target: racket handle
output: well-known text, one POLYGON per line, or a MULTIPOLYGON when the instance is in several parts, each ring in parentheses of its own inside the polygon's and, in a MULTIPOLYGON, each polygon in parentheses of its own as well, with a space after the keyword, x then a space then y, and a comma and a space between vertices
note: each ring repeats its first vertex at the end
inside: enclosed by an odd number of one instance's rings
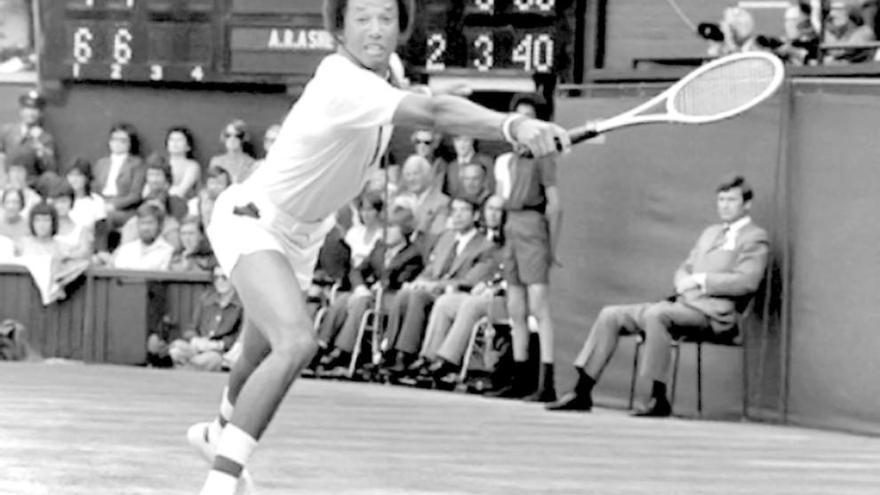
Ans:
MULTIPOLYGON (((573 129, 568 132, 570 140, 572 144, 577 144, 595 137, 602 133, 598 132, 593 124, 578 128, 573 129)), ((519 154, 526 158, 534 158, 530 150, 525 150, 519 154)), ((556 145, 559 152, 563 151, 562 144, 557 140, 556 145)))

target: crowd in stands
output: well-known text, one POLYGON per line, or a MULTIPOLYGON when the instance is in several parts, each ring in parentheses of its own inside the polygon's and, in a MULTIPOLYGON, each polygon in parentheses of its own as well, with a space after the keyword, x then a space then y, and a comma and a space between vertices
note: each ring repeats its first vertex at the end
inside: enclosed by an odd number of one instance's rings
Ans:
MULTIPOLYGON (((320 252, 308 296, 320 350, 304 373, 316 376, 345 377, 440 388, 460 387, 467 372, 479 379, 489 395, 547 403, 551 410, 588 410, 592 407, 591 390, 622 334, 642 333, 650 350, 642 371, 653 381, 652 403, 646 415, 663 416, 672 412, 666 397, 669 345, 677 325, 720 333, 735 328, 735 315, 756 290, 766 267, 767 233, 750 223, 751 190, 741 177, 724 183, 716 190, 722 223, 708 228, 676 275, 676 295, 663 302, 602 309, 576 363, 579 379, 576 389, 557 400, 554 379, 554 330, 548 301, 549 283, 562 221, 554 160, 526 158, 512 150, 493 157, 480 152, 478 143, 468 136, 449 136, 447 153, 441 152, 443 136, 427 128, 412 132, 409 153, 399 166, 390 160, 370 176, 360 196, 340 210, 320 252)), ((63 299, 63 285, 94 265, 117 269, 201 273, 210 276, 213 283, 197 301, 192 321, 155 328, 145 344, 150 365, 214 371, 230 368, 239 353, 244 315, 233 286, 218 267, 205 233, 216 198, 229 186, 244 179, 263 162, 254 158, 247 124, 236 118, 223 127, 219 140, 224 152, 211 159, 206 170, 194 159, 192 133, 184 126, 174 126, 165 133, 165 149, 142 160, 137 129, 126 123, 112 124, 107 133, 107 155, 96 159, 76 158, 61 167, 50 131, 42 127, 43 98, 31 91, 20 98, 21 121, 2 127, 2 210, 0 214, 0 263, 49 264, 54 277, 47 293, 63 299)), ((515 97, 510 110, 535 116, 544 108, 541 99, 531 94, 515 97)), ((272 125, 263 138, 269 150, 280 129, 272 125)))
POLYGON ((748 9, 738 6, 725 9, 718 23, 705 22, 699 25, 697 34, 708 40, 707 55, 714 57, 740 52, 761 50, 773 52, 791 65, 836 65, 876 61, 880 55, 877 44, 879 0, 798 0, 784 11, 783 34, 779 37, 760 32, 753 16, 748 9))

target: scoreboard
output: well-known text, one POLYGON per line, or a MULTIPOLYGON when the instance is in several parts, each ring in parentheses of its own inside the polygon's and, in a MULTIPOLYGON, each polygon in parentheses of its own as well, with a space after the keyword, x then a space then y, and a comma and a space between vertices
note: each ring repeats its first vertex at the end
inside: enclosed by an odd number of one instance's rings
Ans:
MULTIPOLYGON (((306 82, 323 56, 334 50, 334 38, 322 27, 322 0, 39 0, 39 13, 42 36, 40 70, 42 79, 65 81, 111 81, 141 83, 232 84, 239 83, 296 85, 306 82)), ((429 77, 453 70, 470 72, 477 76, 503 72, 527 76, 535 74, 557 75, 570 80, 573 59, 581 54, 575 43, 584 24, 575 20, 576 5, 585 0, 419 0, 414 35, 399 51, 410 68, 429 77)))

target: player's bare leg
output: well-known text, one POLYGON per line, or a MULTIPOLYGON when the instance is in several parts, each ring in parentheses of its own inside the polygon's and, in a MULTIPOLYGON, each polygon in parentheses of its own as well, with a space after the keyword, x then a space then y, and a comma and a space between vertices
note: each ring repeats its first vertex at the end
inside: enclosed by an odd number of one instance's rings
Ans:
POLYGON ((256 329, 270 343, 271 351, 256 367, 246 380, 238 393, 232 418, 224 429, 218 444, 213 466, 202 490, 202 495, 234 495, 239 476, 289 388, 298 374, 307 364, 317 350, 317 344, 305 303, 305 299, 294 272, 283 255, 274 251, 261 251, 241 257, 232 273, 232 280, 256 329))

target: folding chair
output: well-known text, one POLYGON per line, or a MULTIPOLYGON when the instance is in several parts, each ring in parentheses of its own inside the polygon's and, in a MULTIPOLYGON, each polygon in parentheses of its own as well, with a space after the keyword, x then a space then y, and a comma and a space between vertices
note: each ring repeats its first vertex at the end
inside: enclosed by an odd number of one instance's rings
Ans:
POLYGON ((364 336, 369 331, 371 334, 371 340, 372 362, 377 365, 380 354, 380 332, 382 324, 382 304, 384 289, 380 286, 374 290, 374 301, 373 308, 366 310, 362 316, 348 368, 347 375, 349 379, 353 378, 362 349, 364 336))

